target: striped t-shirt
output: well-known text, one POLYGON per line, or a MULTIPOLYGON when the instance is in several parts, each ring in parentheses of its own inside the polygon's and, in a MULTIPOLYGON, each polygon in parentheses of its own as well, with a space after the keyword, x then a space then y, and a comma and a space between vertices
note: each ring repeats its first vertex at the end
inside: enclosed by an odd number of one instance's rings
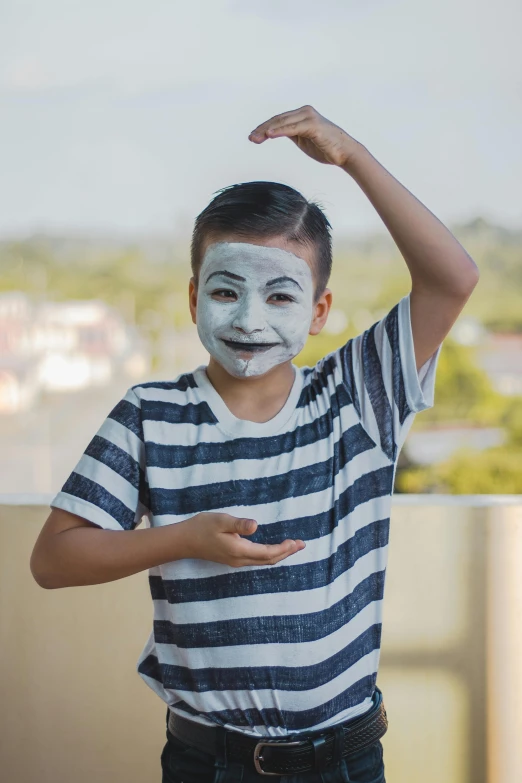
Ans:
POLYGON ((256 519, 258 527, 249 541, 277 544, 288 538, 305 540, 307 547, 273 565, 233 567, 200 559, 182 559, 149 569, 149 583, 154 609, 153 627, 136 667, 142 678, 175 713, 206 725, 219 725, 255 736, 278 736, 321 729, 362 714, 371 707, 378 669, 391 499, 398 454, 416 413, 433 405, 435 373, 441 345, 417 374, 412 336, 409 295, 401 299, 384 318, 311 367, 295 368, 295 379, 286 403, 276 416, 263 424, 236 418, 210 383, 203 365, 170 381, 147 382, 131 387, 106 418, 52 504, 110 530, 132 530, 144 516, 148 527, 174 524, 207 510, 256 519))

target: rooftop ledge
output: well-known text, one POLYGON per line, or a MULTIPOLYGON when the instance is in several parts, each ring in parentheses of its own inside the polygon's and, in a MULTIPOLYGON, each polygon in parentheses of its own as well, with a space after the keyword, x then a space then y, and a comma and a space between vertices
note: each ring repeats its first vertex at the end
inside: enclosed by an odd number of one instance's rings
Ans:
MULTIPOLYGON (((521 780, 522 744, 513 739, 522 736, 522 567, 522 494, 398 494, 393 495, 391 548, 386 578, 385 620, 378 680, 391 721, 383 742, 388 777, 406 783, 506 783, 521 780)), ((13 706, 2 728, 2 779, 13 781, 73 780, 77 783, 125 780, 129 783, 156 780, 165 733, 164 702, 154 699, 135 672, 136 658, 150 631, 151 612, 148 568, 125 579, 79 588, 43 590, 30 575, 30 555, 53 498, 51 493, 21 492, 0 495, 0 636, 2 646, 3 702, 13 706), (125 751, 125 770, 122 774, 122 747, 125 751), (27 743, 28 735, 38 740, 27 743)))
MULTIPOLYGON (((432 494, 427 493, 423 494, 396 493, 392 499, 392 505, 451 506, 467 506, 484 507, 504 505, 513 505, 518 506, 522 505, 522 495, 518 494, 504 495, 488 494, 466 495, 432 494)), ((0 506, 49 506, 55 494, 31 493, 0 494, 0 506)))

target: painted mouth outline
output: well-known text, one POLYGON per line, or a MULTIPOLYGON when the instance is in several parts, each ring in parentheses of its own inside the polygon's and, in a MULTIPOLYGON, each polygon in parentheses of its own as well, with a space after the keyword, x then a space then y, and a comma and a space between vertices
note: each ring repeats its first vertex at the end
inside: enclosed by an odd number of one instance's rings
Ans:
POLYGON ((233 350, 239 351, 252 352, 258 352, 265 351, 271 348, 279 345, 279 343, 249 343, 238 341, 227 340, 223 338, 220 338, 225 345, 233 350))

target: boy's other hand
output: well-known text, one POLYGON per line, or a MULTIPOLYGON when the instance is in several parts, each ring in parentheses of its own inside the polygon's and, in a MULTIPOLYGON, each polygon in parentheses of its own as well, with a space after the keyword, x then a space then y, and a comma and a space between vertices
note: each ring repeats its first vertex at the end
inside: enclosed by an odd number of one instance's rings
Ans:
POLYGON ((351 163, 363 146, 342 129, 317 112, 312 106, 306 105, 298 109, 289 111, 275 116, 256 127, 249 135, 248 139, 255 143, 261 143, 270 138, 285 137, 289 138, 304 152, 310 157, 321 163, 335 165, 343 167, 351 163))
POLYGON ((252 565, 272 565, 305 547, 305 541, 286 539, 279 544, 260 544, 249 541, 242 537, 254 534, 257 527, 255 520, 235 517, 225 513, 203 512, 179 523, 175 527, 186 526, 184 541, 184 557, 202 559, 237 567, 252 565))

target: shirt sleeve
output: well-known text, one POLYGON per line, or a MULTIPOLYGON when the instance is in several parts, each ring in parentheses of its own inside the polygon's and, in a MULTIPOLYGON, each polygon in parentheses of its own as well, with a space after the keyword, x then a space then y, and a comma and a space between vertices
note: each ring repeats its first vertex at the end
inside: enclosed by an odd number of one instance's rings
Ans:
POLYGON ((363 427, 391 460, 396 460, 416 413, 433 406, 436 369, 442 343, 417 372, 410 315, 410 294, 397 303, 386 316, 361 334, 350 340, 339 349, 343 381, 363 427))
POLYGON ((76 466, 61 489, 49 505, 76 514, 105 529, 118 530, 133 530, 145 515, 150 519, 150 498, 145 466, 146 462, 140 400, 134 390, 130 388, 109 414, 88 445, 76 466))

